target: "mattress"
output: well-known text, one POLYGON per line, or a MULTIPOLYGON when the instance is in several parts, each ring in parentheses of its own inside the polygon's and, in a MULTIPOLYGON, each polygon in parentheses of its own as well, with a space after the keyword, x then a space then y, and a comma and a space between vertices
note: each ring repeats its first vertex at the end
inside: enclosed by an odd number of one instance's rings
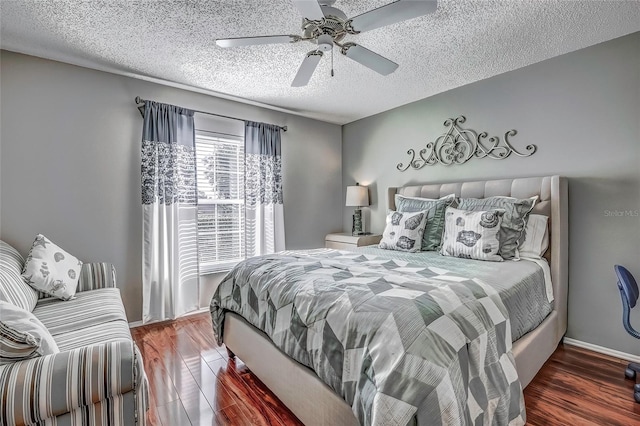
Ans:
POLYGON ((531 261, 523 259, 518 261, 493 262, 463 259, 441 255, 437 252, 432 251, 412 253, 379 249, 375 246, 365 246, 353 250, 384 258, 401 260, 417 265, 443 269, 454 275, 458 273, 464 276, 471 275, 476 277, 497 290, 508 312, 511 323, 511 336, 513 342, 534 329, 549 315, 553 308, 551 284, 546 261, 531 261))

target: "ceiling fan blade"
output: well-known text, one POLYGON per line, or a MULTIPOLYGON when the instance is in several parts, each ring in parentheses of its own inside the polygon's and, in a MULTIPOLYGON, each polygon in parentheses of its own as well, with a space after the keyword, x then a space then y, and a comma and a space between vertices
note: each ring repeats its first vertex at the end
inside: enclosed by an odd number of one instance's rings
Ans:
POLYGON ((299 87, 306 86, 313 74, 323 54, 321 51, 315 50, 308 53, 306 57, 303 61, 292 83, 292 87, 299 87))
POLYGON ((290 43, 299 41, 301 37, 293 35, 276 35, 272 36, 241 37, 235 38, 217 39, 216 44, 221 47, 226 48, 246 46, 257 45, 271 44, 290 43))
POLYGON ((362 32, 371 30, 421 16, 434 12, 437 8, 437 0, 399 0, 394 2, 367 12, 352 18, 352 27, 355 31, 362 32))
POLYGON ((316 0, 293 0, 293 2, 298 9, 301 13, 303 17, 313 20, 320 20, 324 18, 324 14, 320 5, 316 0))
POLYGON ((398 68, 398 64, 368 49, 354 43, 345 44, 346 50, 345 55, 351 59, 365 66, 382 75, 388 75, 394 72, 398 68))

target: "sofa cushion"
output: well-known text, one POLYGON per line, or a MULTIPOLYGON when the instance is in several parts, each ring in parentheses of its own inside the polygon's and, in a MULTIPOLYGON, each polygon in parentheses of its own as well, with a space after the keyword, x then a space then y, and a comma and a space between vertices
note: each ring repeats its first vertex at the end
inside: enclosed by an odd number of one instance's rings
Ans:
POLYGON ((24 259, 13 247, 3 241, 0 241, 0 300, 4 301, 31 312, 34 308, 38 300, 38 293, 25 282, 21 276, 21 271, 24 264, 24 259))
POLYGON ((126 316, 118 288, 108 288, 76 293, 76 299, 65 301, 52 298, 41 300, 34 310, 34 315, 48 328, 61 351, 65 351, 89 345, 116 340, 132 340, 126 316))
POLYGON ((112 321, 87 327, 85 329, 66 332, 62 332, 53 336, 61 352, 62 351, 68 351, 90 345, 105 343, 113 341, 122 340, 131 341, 132 339, 127 321, 112 321))
POLYGON ((33 313, 7 302, 0 301, 0 365, 4 364, 59 352, 58 346, 49 332, 41 322, 35 317, 33 313))
POLYGON ((109 288, 76 293, 76 299, 67 301, 51 298, 40 300, 33 312, 36 317, 45 325, 54 336, 61 334, 84 329, 91 326, 116 321, 122 321, 127 322, 126 314, 121 299, 119 289, 115 288, 109 288))

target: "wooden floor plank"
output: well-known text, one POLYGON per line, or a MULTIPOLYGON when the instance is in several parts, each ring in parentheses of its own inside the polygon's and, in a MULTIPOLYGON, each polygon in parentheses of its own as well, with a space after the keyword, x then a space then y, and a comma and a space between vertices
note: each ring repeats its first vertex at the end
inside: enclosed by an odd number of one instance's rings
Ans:
POLYGON ((150 402, 151 404, 147 413, 147 426, 159 426, 162 424, 158 416, 157 408, 154 404, 154 400, 152 398, 150 402))
POLYGON ((139 335, 136 342, 144 361, 146 373, 149 381, 150 395, 155 405, 164 405, 170 402, 177 400, 178 396, 172 381, 170 375, 165 366, 163 360, 169 353, 166 349, 167 342, 159 338, 158 329, 150 329, 148 333, 139 335))
POLYGON ((528 423, 535 425, 618 425, 623 426, 640 425, 640 404, 635 404, 633 396, 633 382, 624 378, 625 361, 583 349, 561 344, 534 379, 524 391, 528 423))
POLYGON ((165 346, 171 349, 172 356, 165 359, 165 366, 170 373, 172 380, 189 418, 193 424, 205 424, 217 423, 216 412, 233 405, 236 401, 219 380, 200 355, 201 351, 189 337, 190 331, 189 322, 182 322, 178 321, 163 327, 164 338, 171 343, 165 346))
POLYGON ((181 401, 179 399, 157 407, 159 417, 163 426, 188 426, 192 424, 183 406, 181 401))
MULTIPOLYGON (((279 426, 283 426, 282 422, 278 418, 267 405, 263 403, 252 389, 247 386, 246 384, 234 370, 234 361, 230 360, 227 368, 218 371, 218 376, 224 386, 233 396, 239 411, 249 420, 250 424, 258 426, 266 426, 270 425, 279 426)), ((280 401, 278 406, 284 406, 280 401)))
POLYGON ((292 412, 278 400, 269 389, 252 373, 247 369, 246 371, 241 373, 240 376, 243 380, 248 388, 253 390, 257 397, 279 420, 283 425, 295 425, 302 424, 292 412))
MULTIPOLYGON (((152 410, 147 415, 150 426, 161 425, 274 425, 278 426, 302 425, 291 412, 239 359, 230 360, 224 347, 218 345, 213 335, 210 315, 200 314, 175 321, 140 327, 132 330, 132 334, 141 350, 150 384, 152 410)), ((561 345, 552 356, 524 392, 528 423, 535 426, 560 425, 582 426, 599 425, 640 426, 640 404, 635 403, 633 397, 633 382, 624 378, 626 361, 575 347, 561 345)))

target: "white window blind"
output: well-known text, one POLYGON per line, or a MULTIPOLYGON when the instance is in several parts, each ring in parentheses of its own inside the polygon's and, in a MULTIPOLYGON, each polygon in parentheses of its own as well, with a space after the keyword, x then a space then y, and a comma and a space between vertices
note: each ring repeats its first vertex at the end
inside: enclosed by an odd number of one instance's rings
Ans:
POLYGON ((201 274, 230 270, 235 264, 245 258, 244 219, 245 215, 244 200, 244 140, 240 137, 196 132, 197 183, 198 187, 198 234, 199 268, 201 274))

